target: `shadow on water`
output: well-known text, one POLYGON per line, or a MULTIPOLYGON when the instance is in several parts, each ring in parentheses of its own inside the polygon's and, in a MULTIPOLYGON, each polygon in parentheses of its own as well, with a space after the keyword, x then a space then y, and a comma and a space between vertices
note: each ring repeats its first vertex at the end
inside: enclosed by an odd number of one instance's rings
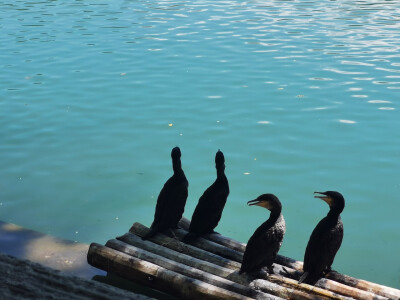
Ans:
POLYGON ((0 221, 0 252, 22 259, 27 259, 64 272, 73 275, 89 279, 96 275, 103 275, 106 273, 89 265, 86 260, 86 257, 89 245, 74 242, 53 237, 39 232, 24 228, 14 224, 7 223, 0 221))
POLYGON ((175 300, 176 298, 131 282, 91 266, 87 262, 87 253, 89 245, 75 242, 54 237, 13 224, 0 221, 0 253, 7 254, 22 259, 26 259, 66 273, 87 279, 91 279, 142 295, 157 299, 175 300))

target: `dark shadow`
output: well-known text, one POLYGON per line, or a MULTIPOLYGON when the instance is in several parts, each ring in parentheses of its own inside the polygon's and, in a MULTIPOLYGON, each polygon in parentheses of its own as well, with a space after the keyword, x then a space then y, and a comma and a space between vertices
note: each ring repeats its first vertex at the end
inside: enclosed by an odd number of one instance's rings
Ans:
POLYGON ((178 300, 178 298, 166 294, 161 292, 135 283, 131 281, 125 279, 113 274, 108 273, 104 276, 97 275, 92 278, 93 280, 113 286, 122 289, 132 292, 136 294, 140 294, 152 298, 166 300, 178 300))

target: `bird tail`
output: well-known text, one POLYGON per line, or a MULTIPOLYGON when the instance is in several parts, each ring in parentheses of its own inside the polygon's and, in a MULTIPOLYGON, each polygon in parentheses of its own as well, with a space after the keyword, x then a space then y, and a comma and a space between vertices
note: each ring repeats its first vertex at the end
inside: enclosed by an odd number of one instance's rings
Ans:
POLYGON ((151 238, 157 234, 158 232, 159 231, 155 228, 150 228, 149 232, 147 232, 143 237, 142 235, 142 240, 146 240, 151 238))
POLYGON ((188 235, 187 233, 183 239, 184 242, 186 243, 190 243, 197 239, 198 235, 199 236, 198 234, 193 232, 189 232, 188 235))
POLYGON ((304 272, 301 276, 298 282, 299 284, 303 283, 306 279, 308 275, 308 272, 304 272))
POLYGON ((304 283, 308 284, 313 285, 318 281, 319 278, 318 274, 317 277, 315 274, 311 274, 308 272, 304 272, 300 278, 298 282, 300 285, 300 283, 304 283))

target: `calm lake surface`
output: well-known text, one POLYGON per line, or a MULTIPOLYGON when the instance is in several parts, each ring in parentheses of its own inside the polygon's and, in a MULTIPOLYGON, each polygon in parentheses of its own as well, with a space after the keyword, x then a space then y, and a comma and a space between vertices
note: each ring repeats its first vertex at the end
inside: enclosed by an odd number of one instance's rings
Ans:
POLYGON ((231 192, 217 231, 244 242, 270 214, 259 207, 248 207, 245 203, 263 193, 274 193, 281 199, 287 226, 287 233, 280 253, 302 261, 306 245, 314 226, 328 213, 328 205, 312 197, 314 191, 338 190, 346 197, 346 207, 342 215, 345 228, 344 241, 332 267, 345 274, 400 288, 400 174, 400 5, 398 1, 157 1, 0 1, 0 219, 64 238, 87 243, 94 241, 101 243, 126 232, 135 221, 151 225, 158 192, 172 173, 170 154, 172 147, 179 145, 182 151, 182 164, 190 184, 185 216, 190 218, 201 194, 215 179, 214 155, 219 148, 224 152, 231 192))

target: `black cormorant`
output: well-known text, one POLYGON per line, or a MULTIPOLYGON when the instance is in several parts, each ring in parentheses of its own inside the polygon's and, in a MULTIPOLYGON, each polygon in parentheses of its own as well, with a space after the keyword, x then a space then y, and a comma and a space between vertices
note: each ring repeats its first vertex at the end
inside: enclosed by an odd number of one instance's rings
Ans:
POLYGON ((224 172, 225 168, 225 160, 223 154, 219 149, 215 156, 215 162, 217 173, 217 177, 214 183, 209 187, 208 187, 200 198, 193 214, 189 228, 189 232, 184 239, 185 242, 191 242, 201 235, 214 232, 214 230, 218 224, 221 218, 222 212, 226 203, 229 192, 229 184, 224 172))
POLYGON ((188 182, 181 166, 181 152, 179 147, 174 147, 171 152, 172 161, 174 174, 165 183, 158 197, 155 212, 154 219, 149 232, 141 239, 147 239, 153 236, 159 232, 164 232, 170 229, 174 229, 178 227, 177 225, 183 214, 188 194, 188 182))
POLYGON ((272 194, 263 194, 256 199, 248 202, 247 205, 257 205, 266 208, 271 211, 269 219, 260 226, 256 230, 249 240, 244 253, 243 260, 239 273, 252 273, 256 275, 263 267, 267 267, 270 274, 273 273, 272 265, 281 246, 286 229, 285 222, 282 213, 281 215, 282 206, 278 198, 272 194))
POLYGON ((314 192, 321 195, 314 196, 327 202, 330 207, 330 210, 326 217, 321 220, 315 228, 312 233, 307 246, 304 258, 303 273, 299 280, 299 283, 304 283, 313 284, 323 275, 327 273, 331 270, 331 266, 334 260, 335 256, 341 245, 343 237, 343 225, 340 214, 343 210, 345 205, 345 201, 343 197, 339 192, 331 191, 325 192, 314 192))

